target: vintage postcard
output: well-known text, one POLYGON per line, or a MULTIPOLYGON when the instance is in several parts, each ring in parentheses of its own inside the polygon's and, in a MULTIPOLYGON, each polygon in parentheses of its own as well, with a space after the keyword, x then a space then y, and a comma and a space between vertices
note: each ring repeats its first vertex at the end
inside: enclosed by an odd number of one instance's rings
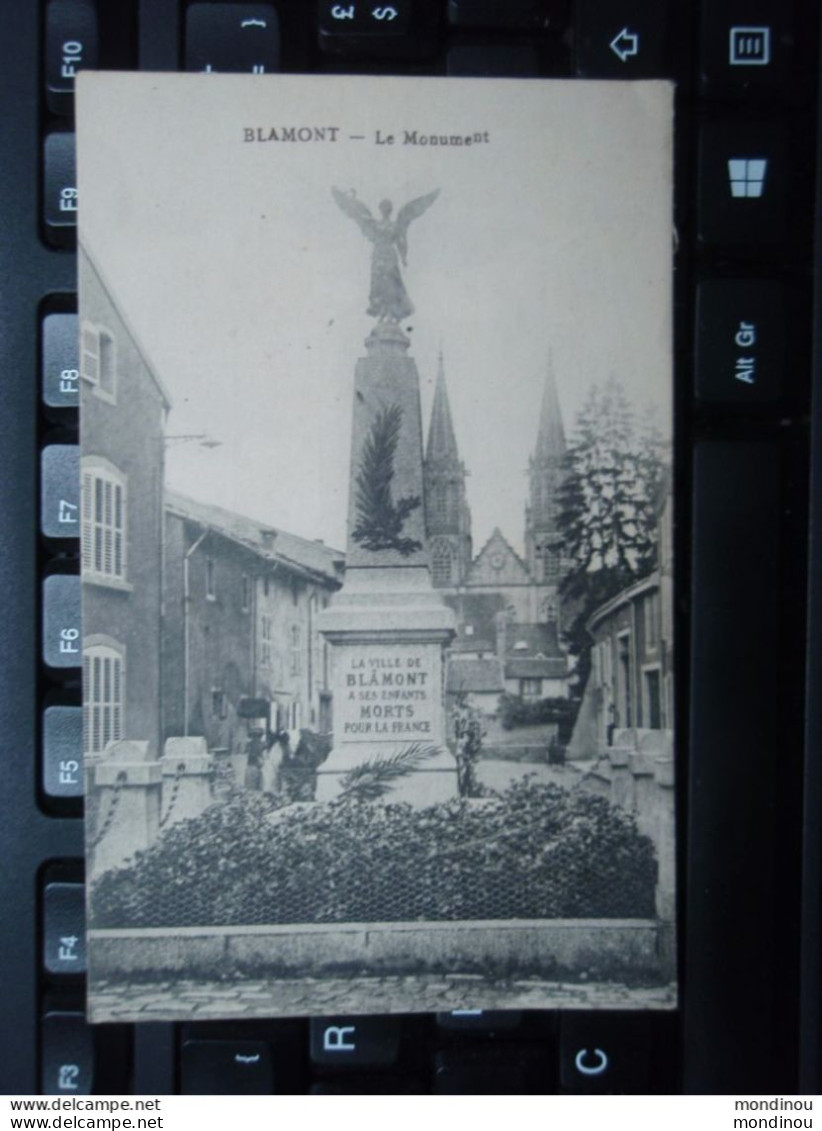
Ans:
POLYGON ((78 85, 84 693, 90 1019, 101 1021, 527 1008, 669 1009, 676 1004, 671 487, 672 90, 669 84, 307 76, 81 74, 78 85))

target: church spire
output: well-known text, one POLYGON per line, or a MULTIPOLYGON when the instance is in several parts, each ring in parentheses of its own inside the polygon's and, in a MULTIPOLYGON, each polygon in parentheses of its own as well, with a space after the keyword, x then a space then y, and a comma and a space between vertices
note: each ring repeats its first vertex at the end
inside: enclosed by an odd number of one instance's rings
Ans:
POLYGON ((538 462, 559 461, 564 456, 566 448, 565 436, 555 379, 552 355, 549 354, 541 406, 538 434, 533 458, 538 462))
POLYGON ((438 361, 438 370, 430 422, 426 452, 426 461, 447 462, 459 463, 459 457, 444 374, 443 354, 440 350, 438 361))
POLYGON ((557 518, 560 509, 559 498, 564 469, 563 460, 566 449, 566 442, 556 385, 552 358, 549 354, 544 384, 536 444, 529 465, 529 501, 526 509, 525 533, 526 555, 532 576, 539 583, 554 584, 558 582, 561 563, 561 538, 557 526, 557 518))
POLYGON ((424 466, 425 510, 432 575, 435 586, 463 585, 472 559, 471 518, 466 498, 465 484, 466 472, 459 455, 446 386, 442 353, 440 351, 424 466))

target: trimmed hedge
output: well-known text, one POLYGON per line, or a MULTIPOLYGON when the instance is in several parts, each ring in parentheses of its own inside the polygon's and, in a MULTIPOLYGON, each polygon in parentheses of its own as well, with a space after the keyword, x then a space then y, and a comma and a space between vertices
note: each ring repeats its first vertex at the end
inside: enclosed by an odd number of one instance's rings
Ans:
POLYGON ((481 803, 456 799, 420 810, 404 804, 336 803, 278 808, 271 799, 252 794, 208 810, 198 818, 174 826, 154 847, 136 856, 133 864, 104 874, 92 887, 92 922, 96 928, 527 918, 653 918, 656 863, 651 840, 639 834, 632 820, 600 798, 526 780, 481 803))
POLYGON ((499 702, 499 715, 501 724, 504 729, 509 730, 519 727, 555 723, 559 725, 558 740, 564 745, 569 742, 579 705, 577 701, 564 698, 547 698, 529 701, 521 697, 506 693, 501 696, 499 702))

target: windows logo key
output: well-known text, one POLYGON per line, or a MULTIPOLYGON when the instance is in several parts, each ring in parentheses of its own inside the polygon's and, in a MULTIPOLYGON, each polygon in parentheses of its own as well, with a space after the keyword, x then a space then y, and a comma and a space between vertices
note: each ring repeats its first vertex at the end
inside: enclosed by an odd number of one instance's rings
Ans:
POLYGON ((734 158, 728 160, 728 171, 731 194, 734 198, 762 198, 764 191, 768 161, 764 158, 734 158))

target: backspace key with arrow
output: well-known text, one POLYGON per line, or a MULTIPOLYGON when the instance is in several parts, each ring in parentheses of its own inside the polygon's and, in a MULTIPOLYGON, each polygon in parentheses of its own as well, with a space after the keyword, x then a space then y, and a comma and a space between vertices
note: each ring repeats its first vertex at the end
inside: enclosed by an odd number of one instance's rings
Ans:
POLYGON ((682 43, 676 53, 670 49, 673 45, 673 31, 671 27, 671 5, 638 0, 602 3, 597 0, 578 0, 575 47, 575 67, 577 74, 587 77, 635 79, 644 78, 673 77, 674 66, 671 60, 677 58, 677 68, 681 59, 682 43))

